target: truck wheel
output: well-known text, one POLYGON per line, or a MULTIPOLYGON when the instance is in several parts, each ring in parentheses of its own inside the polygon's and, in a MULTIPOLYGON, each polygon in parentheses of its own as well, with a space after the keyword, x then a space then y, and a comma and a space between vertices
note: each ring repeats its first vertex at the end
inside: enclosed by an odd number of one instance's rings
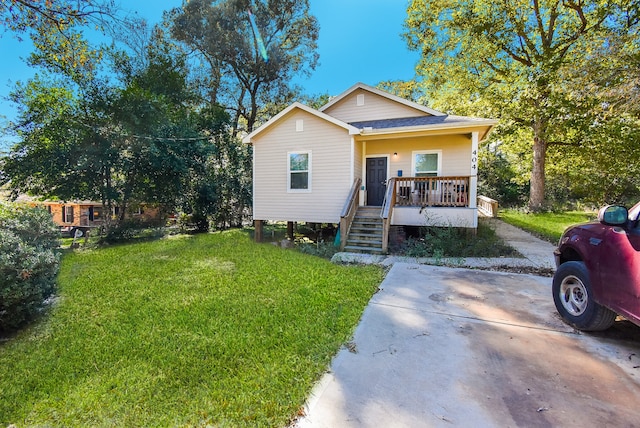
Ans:
POLYGON ((617 314, 609 309, 597 303, 594 298, 587 269, 583 262, 571 261, 560 265, 553 277, 553 296, 556 309, 565 321, 579 330, 588 331, 600 331, 605 330, 612 326, 616 318, 617 314))

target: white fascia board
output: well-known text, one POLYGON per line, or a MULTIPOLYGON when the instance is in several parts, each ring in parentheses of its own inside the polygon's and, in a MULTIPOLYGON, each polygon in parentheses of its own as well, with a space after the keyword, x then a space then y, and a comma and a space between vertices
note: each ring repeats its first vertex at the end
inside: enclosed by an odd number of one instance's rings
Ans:
POLYGON ((359 134, 360 130, 357 128, 326 114, 298 102, 295 102, 273 117, 261 126, 242 139, 243 144, 251 144, 253 138, 279 121, 283 117, 293 110, 295 109, 299 109, 345 129, 349 131, 349 135, 359 134))

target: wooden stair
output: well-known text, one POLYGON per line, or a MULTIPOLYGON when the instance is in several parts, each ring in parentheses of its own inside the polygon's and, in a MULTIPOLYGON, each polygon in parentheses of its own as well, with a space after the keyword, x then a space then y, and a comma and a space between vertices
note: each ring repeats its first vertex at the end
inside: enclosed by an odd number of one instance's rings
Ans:
POLYGON ((359 206, 355 215, 348 235, 346 245, 344 249, 345 252, 372 254, 385 254, 382 250, 383 226, 383 222, 380 216, 381 207, 373 207, 359 206))

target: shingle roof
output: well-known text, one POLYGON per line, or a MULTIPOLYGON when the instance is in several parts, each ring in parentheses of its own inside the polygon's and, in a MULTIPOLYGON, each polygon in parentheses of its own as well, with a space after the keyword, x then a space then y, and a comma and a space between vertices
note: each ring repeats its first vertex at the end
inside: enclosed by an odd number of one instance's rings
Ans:
POLYGON ((447 124, 447 125, 467 123, 473 123, 478 121, 477 119, 461 116, 446 115, 442 116, 425 116, 402 118, 354 122, 349 124, 359 129, 369 128, 376 129, 385 129, 392 128, 413 127, 439 125, 447 124))

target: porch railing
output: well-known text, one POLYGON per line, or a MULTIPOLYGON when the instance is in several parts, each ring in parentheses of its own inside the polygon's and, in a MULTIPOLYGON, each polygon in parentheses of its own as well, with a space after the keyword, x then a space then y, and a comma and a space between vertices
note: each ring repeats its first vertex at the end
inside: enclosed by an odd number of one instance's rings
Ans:
POLYGON ((357 210, 358 198, 357 198, 361 183, 361 179, 356 178, 353 184, 340 216, 340 249, 343 250, 346 245, 347 239, 352 222, 357 210))
POLYGON ((436 177, 399 177, 395 178, 394 183, 395 205, 400 206, 416 206, 427 207, 431 206, 444 207, 465 207, 469 206, 469 177, 463 176, 440 176, 436 177))
POLYGON ((477 204, 478 212, 482 215, 486 217, 498 217, 498 201, 495 200, 482 195, 477 196, 477 204))

